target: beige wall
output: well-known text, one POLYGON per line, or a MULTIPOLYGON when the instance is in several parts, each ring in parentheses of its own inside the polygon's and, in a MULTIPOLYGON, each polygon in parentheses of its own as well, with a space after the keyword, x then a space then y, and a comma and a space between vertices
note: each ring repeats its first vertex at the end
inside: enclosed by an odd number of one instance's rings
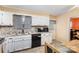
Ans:
POLYGON ((70 40, 70 32, 69 34, 70 30, 69 32, 70 28, 69 25, 70 27, 70 18, 73 17, 79 17, 79 8, 77 6, 76 8, 69 12, 62 15, 57 18, 57 28, 56 37, 58 40, 65 41, 63 40, 68 41, 70 40))

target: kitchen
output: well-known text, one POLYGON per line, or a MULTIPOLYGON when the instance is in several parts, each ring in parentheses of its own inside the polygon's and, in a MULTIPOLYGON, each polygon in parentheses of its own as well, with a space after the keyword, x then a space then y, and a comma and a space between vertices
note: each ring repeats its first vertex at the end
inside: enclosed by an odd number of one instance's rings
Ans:
MULTIPOLYGON (((69 23, 69 20, 62 20, 63 19, 63 16, 65 16, 64 18, 69 15, 64 15, 63 13, 69 12, 69 10, 71 10, 74 6, 73 5, 66 6, 64 5, 64 6, 63 5, 62 6, 61 5, 60 6, 53 6, 53 9, 54 11, 53 11, 54 13, 53 14, 55 13, 55 15, 53 16, 50 14, 49 13, 52 13, 50 12, 51 11, 52 6, 50 6, 51 8, 50 8, 50 11, 47 9, 47 7, 50 7, 48 6, 45 8, 45 6, 39 6, 39 10, 40 10, 40 12, 38 12, 35 10, 35 12, 32 11, 31 9, 27 10, 22 8, 23 6, 21 6, 20 5, 18 6, 16 5, 16 6, 8 6, 6 5, 6 6, 0 6, 0 9, 1 11, 0 11, 0 41, 1 43, 0 43, 0 51, 1 53, 22 53, 23 50, 23 53, 36 53, 37 52, 37 53, 45 53, 46 52, 46 53, 52 53, 52 51, 55 49, 55 51, 53 53, 64 53, 65 52, 65 53, 75 53, 76 52, 69 48, 70 47, 64 46, 65 44, 68 43, 69 39, 70 39, 70 37, 69 38, 70 35, 68 31, 70 29, 70 25, 69 25, 70 23, 69 23), (44 10, 47 9, 47 11, 49 12, 48 14, 47 12, 43 12, 44 10), (45 9, 43 9, 43 11, 40 10, 40 8, 43 8, 44 7, 45 9), (57 11, 54 10, 58 9, 57 11), (18 7, 21 7, 21 8, 18 8, 18 7), (66 24, 64 23, 66 21, 66 24), (63 12, 62 10, 64 10, 63 12), (63 14, 63 16, 61 16, 63 14), (66 28, 68 28, 67 30, 66 28), (54 8, 56 8, 54 9, 54 8), (66 9, 66 8, 68 8, 66 9), (64 24, 62 25, 62 24, 64 24), (61 49, 61 48, 63 48, 61 49), (63 50, 63 49, 65 49, 63 50), (59 11, 58 11, 59 10, 59 11), (58 11, 58 12, 57 11, 58 11), (61 12, 62 11, 62 12, 61 12), (61 13, 60 12, 61 12, 61 13), (67 23, 68 23, 68 24, 67 23), (63 33, 63 34, 62 33, 63 33), (29 51, 30 50, 30 51, 29 51)), ((34 9, 37 9, 38 10, 38 8, 37 8, 38 6, 36 6, 35 7, 31 5, 29 6, 24 5, 24 8, 27 7, 27 8, 29 7, 32 8, 34 10, 34 9)), ((73 10, 73 11, 75 11, 73 10)), ((79 51, 79 50, 78 50, 79 51)))
MULTIPOLYGON (((22 11, 20 13, 16 13, 18 11, 15 9, 13 11, 13 9, 11 10, 9 9, 12 9, 7 7, 3 6, 0 6, 1 7, 0 16, 0 22, 1 26, 0 27, 1 27, 0 32, 1 36, 0 34, 1 41, 0 41, 2 45, 1 49, 0 51, 4 53, 8 53, 18 51, 20 50, 33 48, 38 47, 45 44, 45 41, 49 41, 51 44, 52 40, 52 35, 53 36, 51 32, 51 29, 49 33, 49 27, 48 29, 49 25, 49 22, 51 22, 50 26, 52 23, 53 22, 56 26, 55 22, 56 24, 56 22, 54 19, 52 22, 48 19, 50 18, 46 15, 47 16, 34 15, 30 15, 21 13, 22 11), (14 11, 15 10, 16 10, 16 12, 14 11), (50 40, 47 40, 48 39, 50 40)), ((55 38, 55 37, 53 38, 54 40, 55 38)), ((51 26, 50 27, 52 30, 51 26)))

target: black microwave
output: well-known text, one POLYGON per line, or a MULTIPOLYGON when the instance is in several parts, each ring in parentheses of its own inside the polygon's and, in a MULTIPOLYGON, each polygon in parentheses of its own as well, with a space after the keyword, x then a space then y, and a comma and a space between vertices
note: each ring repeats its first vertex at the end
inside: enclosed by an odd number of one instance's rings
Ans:
POLYGON ((47 28, 37 28, 37 32, 49 32, 49 29, 47 28))

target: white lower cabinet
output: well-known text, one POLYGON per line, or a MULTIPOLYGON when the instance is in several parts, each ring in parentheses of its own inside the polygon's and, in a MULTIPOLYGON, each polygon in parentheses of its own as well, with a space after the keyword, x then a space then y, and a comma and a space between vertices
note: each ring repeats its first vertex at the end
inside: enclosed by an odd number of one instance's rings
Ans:
POLYGON ((41 45, 44 45, 46 41, 47 42, 52 43, 52 33, 42 33, 41 36, 41 45))
MULTIPOLYGON (((25 49, 30 48, 31 48, 32 42, 31 43, 32 39, 31 35, 27 35, 29 36, 19 36, 15 37, 5 38, 5 40, 3 44, 3 52, 7 53, 16 51, 25 49)), ((41 36, 41 45, 44 45, 46 41, 47 42, 52 43, 52 33, 42 33, 41 36)))
POLYGON ((13 42, 8 42, 8 52, 13 52, 14 51, 14 47, 13 42))
POLYGON ((23 49, 23 45, 24 41, 22 40, 17 40, 19 41, 14 41, 14 51, 22 50, 23 49))
POLYGON ((3 46, 3 53, 7 53, 8 51, 8 42, 6 41, 4 41, 3 46))
POLYGON ((4 53, 13 52, 14 50, 13 41, 9 39, 5 39, 4 43, 3 44, 3 51, 4 53))
POLYGON ((14 51, 16 51, 24 49, 31 48, 31 39, 25 39, 27 40, 21 39, 23 40, 14 41, 14 51))
POLYGON ((23 44, 23 48, 26 49, 27 48, 31 48, 31 40, 30 39, 28 40, 24 40, 23 44))
POLYGON ((31 36, 23 36, 25 37, 21 36, 23 37, 12 37, 12 39, 8 38, 6 39, 5 37, 5 40, 3 44, 3 52, 6 53, 12 52, 24 49, 31 48, 31 36))

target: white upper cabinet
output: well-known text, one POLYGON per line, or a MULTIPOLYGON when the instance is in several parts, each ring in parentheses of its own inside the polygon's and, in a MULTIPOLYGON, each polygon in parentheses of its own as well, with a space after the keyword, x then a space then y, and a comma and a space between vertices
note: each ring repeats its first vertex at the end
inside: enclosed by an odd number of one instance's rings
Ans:
POLYGON ((0 25, 4 26, 5 24, 5 26, 7 25, 11 26, 9 25, 13 25, 13 17, 11 13, 5 12, 0 12, 0 25))
POLYGON ((49 26, 49 17, 43 16, 32 16, 32 26, 49 26))

